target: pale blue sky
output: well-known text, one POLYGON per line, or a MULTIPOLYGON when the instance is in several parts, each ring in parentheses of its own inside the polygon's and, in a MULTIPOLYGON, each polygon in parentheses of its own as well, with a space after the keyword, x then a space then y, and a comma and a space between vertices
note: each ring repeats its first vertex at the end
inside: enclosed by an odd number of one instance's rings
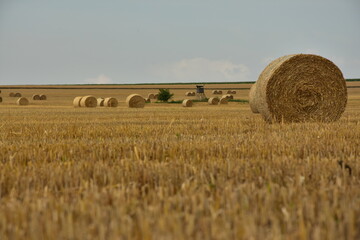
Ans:
POLYGON ((360 0, 225 0, 221 1, 209 0, 110 0, 106 1, 80 0, 0 0, 0 84, 122 83, 177 82, 206 81, 255 81, 262 70, 271 60, 284 55, 296 53, 313 53, 326 57, 339 66, 346 78, 360 78, 360 0))

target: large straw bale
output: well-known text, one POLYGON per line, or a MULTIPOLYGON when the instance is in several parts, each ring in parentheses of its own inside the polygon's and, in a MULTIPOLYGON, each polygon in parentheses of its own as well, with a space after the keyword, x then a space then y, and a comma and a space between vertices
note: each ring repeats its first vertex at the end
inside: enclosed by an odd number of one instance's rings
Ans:
POLYGON ((141 96, 138 94, 132 94, 130 95, 126 98, 126 102, 128 106, 128 107, 133 108, 143 108, 145 105, 145 99, 141 96))
POLYGON ((256 106, 257 106, 256 100, 258 100, 255 97, 256 87, 256 83, 255 83, 251 86, 249 94, 249 104, 252 112, 255 113, 259 113, 259 111, 258 111, 256 106))
POLYGON ((192 100, 188 99, 184 99, 182 103, 182 106, 185 107, 192 107, 193 103, 192 100))
POLYGON ((97 106, 97 100, 94 96, 88 95, 89 96, 84 96, 80 101, 80 107, 86 107, 93 108, 97 106))
POLYGON ((35 93, 32 97, 32 100, 40 100, 40 95, 36 94, 35 93))
POLYGON ((20 97, 18 98, 22 97, 21 93, 16 93, 15 92, 14 97, 20 97))
POLYGON ((47 100, 47 96, 43 94, 40 95, 40 100, 47 100))
POLYGON ((28 99, 24 97, 20 97, 17 101, 17 105, 23 105, 24 106, 29 104, 29 103, 28 99))
POLYGON ((106 99, 102 98, 97 98, 97 105, 100 107, 104 107, 104 100, 106 99))
POLYGON ((228 104, 228 98, 226 97, 221 97, 219 101, 219 104, 228 104))
POLYGON ((296 54, 281 57, 270 63, 263 71, 260 75, 257 81, 255 91, 255 96, 252 100, 256 99, 255 103, 255 107, 267 122, 303 122, 307 121, 322 122, 330 122, 338 120, 344 111, 347 103, 347 92, 345 80, 341 71, 334 63, 327 59, 320 56, 308 54, 296 54))
POLYGON ((76 107, 80 107, 80 102, 83 97, 82 96, 78 96, 74 98, 73 102, 73 106, 76 107))
POLYGON ((217 97, 211 97, 210 99, 209 97, 208 104, 211 105, 217 105, 219 102, 219 98, 217 97))
POLYGON ((116 98, 110 97, 109 98, 105 98, 104 102, 104 106, 107 107, 117 107, 118 105, 118 100, 116 98))

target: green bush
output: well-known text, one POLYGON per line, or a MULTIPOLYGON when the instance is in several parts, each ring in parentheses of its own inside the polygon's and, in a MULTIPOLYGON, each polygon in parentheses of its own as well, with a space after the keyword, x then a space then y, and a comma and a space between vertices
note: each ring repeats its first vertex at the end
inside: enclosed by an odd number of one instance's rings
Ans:
POLYGON ((166 102, 173 97, 174 94, 171 94, 169 89, 159 89, 158 100, 163 101, 161 102, 166 102))

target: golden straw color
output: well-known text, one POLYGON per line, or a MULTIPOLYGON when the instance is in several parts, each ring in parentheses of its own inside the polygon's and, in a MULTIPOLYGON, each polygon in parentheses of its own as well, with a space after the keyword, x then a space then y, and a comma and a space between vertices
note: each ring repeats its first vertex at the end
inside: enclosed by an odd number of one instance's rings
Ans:
POLYGON ((217 105, 219 102, 219 98, 217 97, 211 97, 210 99, 209 97, 208 104, 211 105, 217 105))
POLYGON ((2 97, 0 97, 0 104, 3 100, 2 97))
POLYGON ((97 98, 97 105, 100 107, 104 107, 104 98, 97 98))
POLYGON ((224 95, 222 96, 225 97, 229 100, 233 100, 234 99, 233 95, 229 94, 224 95))
POLYGON ((15 93, 11 92, 9 93, 9 97, 15 97, 15 93))
POLYGON ((20 97, 17 101, 17 105, 23 105, 21 106, 29 105, 29 103, 28 99, 24 97, 20 97))
POLYGON ((40 95, 40 100, 47 100, 47 96, 43 94, 40 95))
POLYGON ((345 80, 341 71, 334 63, 327 59, 320 56, 309 54, 296 54, 281 57, 270 63, 263 71, 257 80, 255 92, 255 107, 267 122, 332 122, 338 120, 344 111, 347 103, 347 92, 345 80))
POLYGON ((80 107, 80 102, 83 97, 82 96, 78 96, 74 98, 73 102, 73 106, 76 107, 80 107))
POLYGON ((219 104, 228 104, 228 98, 226 97, 221 97, 219 101, 219 104))
POLYGON ((116 98, 110 97, 109 98, 105 98, 104 102, 104 106, 107 107, 117 107, 118 105, 118 100, 116 98))
POLYGON ((148 96, 149 99, 155 99, 155 95, 153 93, 149 93, 148 96))
POLYGON ((151 103, 151 100, 148 98, 144 98, 145 102, 147 103, 151 103))
POLYGON ((256 88, 256 83, 254 83, 251 87, 249 93, 249 102, 250 108, 253 113, 259 113, 259 111, 257 109, 256 105, 257 105, 255 96, 256 88))
POLYGON ((216 95, 214 94, 218 94, 218 91, 217 90, 213 90, 212 93, 212 94, 216 95))
POLYGON ((160 94, 157 93, 155 94, 154 95, 154 99, 158 99, 158 95, 160 94))
MULTIPOLYGON (((84 96, 80 101, 80 107, 84 107, 93 108, 97 106, 97 100, 94 96, 88 95, 89 96, 84 96)), ((105 106, 105 103, 104 104, 105 106)))
POLYGON ((193 104, 192 100, 188 99, 184 99, 182 103, 182 106, 185 107, 192 107, 193 105, 193 104))
POLYGON ((40 95, 35 94, 35 95, 32 96, 32 99, 35 100, 40 100, 40 95))
POLYGON ((21 93, 16 93, 15 92, 14 97, 21 97, 22 96, 21 93))
POLYGON ((144 108, 145 104, 145 99, 141 96, 138 94, 133 94, 129 95, 126 99, 126 103, 128 107, 133 108, 144 108))

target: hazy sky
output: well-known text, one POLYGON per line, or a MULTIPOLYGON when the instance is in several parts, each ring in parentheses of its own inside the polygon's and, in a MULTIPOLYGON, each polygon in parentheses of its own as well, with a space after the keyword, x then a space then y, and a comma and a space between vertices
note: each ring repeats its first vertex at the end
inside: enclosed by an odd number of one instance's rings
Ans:
POLYGON ((92 0, 0 0, 0 84, 112 83, 182 82, 205 81, 255 81, 263 69, 271 60, 284 55, 296 53, 313 53, 326 57, 339 66, 346 78, 360 78, 360 0, 182 0, 110 0, 106 1, 92 0))

